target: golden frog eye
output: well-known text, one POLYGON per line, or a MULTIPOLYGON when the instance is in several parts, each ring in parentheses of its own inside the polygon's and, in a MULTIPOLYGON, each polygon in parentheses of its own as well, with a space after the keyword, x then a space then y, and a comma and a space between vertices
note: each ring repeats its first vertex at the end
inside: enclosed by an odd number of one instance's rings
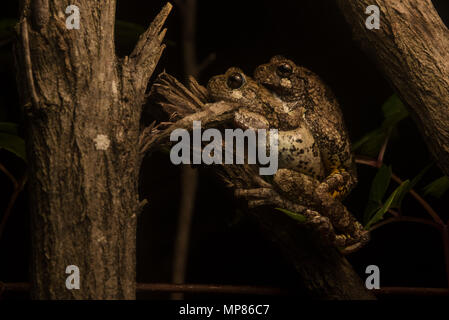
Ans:
POLYGON ((227 84, 229 88, 233 89, 237 89, 241 87, 244 83, 244 78, 242 74, 236 72, 230 75, 227 80, 227 84))
POLYGON ((291 65, 287 63, 282 63, 278 65, 276 70, 277 74, 281 77, 287 77, 292 73, 293 69, 291 65))

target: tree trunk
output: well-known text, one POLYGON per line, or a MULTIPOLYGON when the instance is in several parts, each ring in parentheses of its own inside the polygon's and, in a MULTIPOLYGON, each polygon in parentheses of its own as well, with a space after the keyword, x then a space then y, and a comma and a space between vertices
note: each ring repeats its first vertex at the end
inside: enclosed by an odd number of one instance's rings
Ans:
POLYGON ((32 207, 32 297, 38 299, 135 299, 135 258, 136 220, 141 207, 139 203, 137 185, 142 155, 139 144, 141 107, 144 101, 147 83, 164 48, 161 44, 165 31, 159 32, 172 6, 168 3, 142 36, 132 54, 121 61, 115 56, 114 31, 116 0, 100 1, 80 0, 76 2, 81 14, 80 29, 66 29, 66 5, 56 0, 26 0, 22 2, 21 21, 18 27, 20 38, 15 49, 18 68, 18 82, 22 93, 27 125, 27 151, 30 173, 30 192, 32 207), (80 289, 66 289, 66 268, 75 264, 80 270, 80 289))
POLYGON ((431 0, 337 0, 342 12, 353 29, 354 38, 360 42, 361 46, 366 52, 378 65, 390 81, 394 89, 408 106, 415 121, 430 151, 445 174, 449 176, 449 31, 444 24, 433 6, 431 0), (369 5, 377 5, 380 10, 380 30, 370 30, 364 25, 368 15, 364 13, 369 5))

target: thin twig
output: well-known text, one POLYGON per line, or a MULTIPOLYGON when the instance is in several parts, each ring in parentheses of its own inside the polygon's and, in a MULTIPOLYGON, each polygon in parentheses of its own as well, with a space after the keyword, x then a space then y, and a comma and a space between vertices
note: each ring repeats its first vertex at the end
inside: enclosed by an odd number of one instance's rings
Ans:
MULTIPOLYGON (((227 285, 205 284, 180 284, 180 285, 165 283, 136 283, 136 292, 172 292, 195 293, 235 294, 264 295, 281 295, 288 294, 289 290, 281 288, 273 287, 247 286, 227 285)), ((371 291, 376 295, 411 295, 434 296, 449 296, 449 288, 432 288, 410 287, 382 287, 382 288, 371 291)), ((12 283, 4 283, 0 282, 0 293, 2 290, 12 292, 28 292, 31 288, 31 284, 26 282, 12 283)))
POLYGON ((27 19, 25 18, 22 20, 21 27, 22 43, 24 50, 25 67, 26 75, 32 102, 34 108, 39 108, 39 99, 36 93, 33 75, 29 40, 27 19))
POLYGON ((136 292, 161 292, 194 293, 205 293, 228 294, 257 295, 277 295, 286 294, 288 291, 280 288, 253 286, 222 285, 208 284, 179 284, 149 283, 137 283, 136 288, 136 292))
POLYGON ((16 189, 18 188, 18 183, 15 177, 0 163, 0 171, 4 172, 6 176, 10 179, 13 184, 13 188, 16 189))
POLYGON ((377 161, 370 158, 363 158, 358 156, 356 159, 356 163, 361 164, 362 164, 376 168, 379 168, 377 161))
MULTIPOLYGON (((430 205, 427 201, 422 198, 417 192, 412 189, 409 192, 421 205, 425 210, 433 219, 435 222, 442 226, 444 226, 445 225, 443 221, 430 205)), ((398 176, 393 173, 391 178, 399 184, 402 184, 403 181, 398 176)))
POLYGON ((384 141, 379 152, 377 160, 377 166, 379 167, 383 164, 383 160, 386 150, 390 136, 390 132, 388 132, 387 136, 386 136, 384 141))
POLYGON ((383 287, 379 289, 374 289, 373 292, 376 295, 410 295, 431 296, 449 296, 449 288, 431 288, 409 287, 383 287))
POLYGON ((398 212, 390 208, 389 210, 388 208, 388 212, 394 216, 395 217, 399 217, 400 215, 398 212))
MULTIPOLYGON (((188 166, 184 166, 182 169, 181 181, 182 191, 178 221, 177 233, 175 240, 172 281, 176 284, 181 284, 185 282, 186 275, 191 231, 198 180, 198 171, 188 166)), ((188 82, 189 75, 197 78, 199 73, 196 58, 195 36, 196 22, 196 0, 176 1, 176 3, 181 9, 183 21, 182 30, 183 53, 184 61, 184 78, 188 82)), ((180 293, 172 295, 172 299, 183 299, 183 295, 180 293)))
POLYGON ((403 216, 397 216, 399 217, 394 217, 386 219, 376 224, 371 228, 370 227, 370 232, 371 232, 380 227, 391 223, 402 222, 412 222, 429 225, 441 231, 442 230, 442 226, 428 219, 424 219, 420 218, 403 216))
POLYGON ((198 65, 197 69, 199 70, 196 72, 200 73, 205 69, 213 62, 214 62, 216 58, 216 54, 215 53, 211 53, 198 65))

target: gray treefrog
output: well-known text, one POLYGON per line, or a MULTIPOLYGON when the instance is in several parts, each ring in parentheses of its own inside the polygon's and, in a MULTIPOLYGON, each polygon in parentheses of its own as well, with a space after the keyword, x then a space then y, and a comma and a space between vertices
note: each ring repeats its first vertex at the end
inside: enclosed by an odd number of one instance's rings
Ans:
MULTIPOLYGON (((338 236, 335 240, 338 245, 343 247, 367 241, 367 234, 360 225, 341 203, 330 195, 327 189, 320 188, 326 172, 321 153, 311 130, 303 118, 298 113, 294 119, 289 115, 291 105, 278 97, 269 90, 246 75, 239 68, 229 68, 225 74, 216 76, 209 80, 207 87, 211 100, 238 103, 243 106, 235 114, 235 125, 243 129, 258 129, 279 128, 279 169, 275 175, 273 180, 275 188, 286 197, 328 217, 335 228, 344 234, 338 236)), ((328 183, 333 188, 342 183, 340 180, 330 179, 328 183)))

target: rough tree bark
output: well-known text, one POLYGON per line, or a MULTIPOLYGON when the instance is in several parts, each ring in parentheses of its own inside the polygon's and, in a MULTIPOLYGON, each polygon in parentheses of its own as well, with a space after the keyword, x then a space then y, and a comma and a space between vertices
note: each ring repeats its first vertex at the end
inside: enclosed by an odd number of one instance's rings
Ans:
POLYGON ((27 151, 30 173, 30 191, 32 207, 32 240, 33 244, 32 271, 32 297, 40 299, 135 299, 135 257, 136 219, 140 209, 137 186, 139 170, 142 159, 140 117, 148 81, 164 49, 162 42, 166 30, 161 30, 172 5, 167 4, 139 40, 133 52, 122 60, 115 56, 114 32, 116 1, 77 0, 76 5, 80 8, 81 16, 80 30, 68 30, 65 23, 67 2, 54 0, 23 0, 18 28, 19 40, 15 49, 18 68, 18 83, 22 93, 27 125, 27 151), (65 285, 66 277, 65 270, 68 265, 77 265, 80 271, 80 290, 68 290, 65 285))
POLYGON ((449 32, 439 16, 430 0, 336 0, 346 19, 352 28, 354 37, 365 51, 376 63, 390 81, 393 87, 408 107, 430 151, 445 174, 449 176, 449 32), (377 5, 380 9, 380 29, 368 30, 364 24, 368 16, 365 12, 369 5, 377 5))

